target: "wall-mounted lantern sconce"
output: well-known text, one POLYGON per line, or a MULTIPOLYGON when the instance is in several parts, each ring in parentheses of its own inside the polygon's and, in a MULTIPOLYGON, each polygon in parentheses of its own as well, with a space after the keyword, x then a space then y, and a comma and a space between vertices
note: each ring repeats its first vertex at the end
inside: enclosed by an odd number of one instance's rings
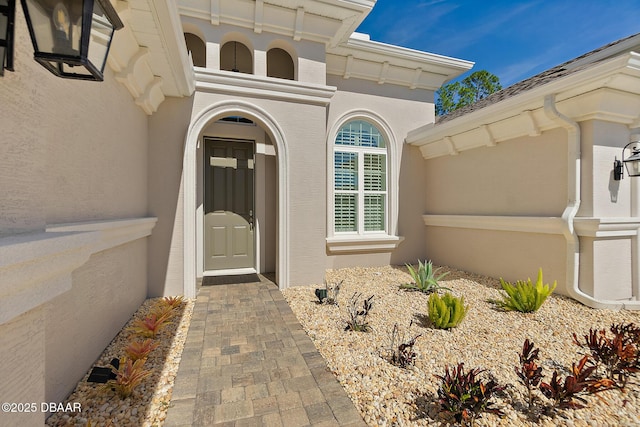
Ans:
POLYGON ((0 76, 4 75, 4 69, 11 71, 13 71, 13 31, 15 11, 15 0, 0 0, 0 76))
POLYGON ((622 155, 622 161, 615 159, 614 162, 614 180, 620 180, 624 178, 623 166, 623 162, 627 170, 628 176, 633 177, 640 176, 640 148, 636 144, 640 144, 640 141, 632 141, 623 148, 622 155), (625 158, 625 152, 628 148, 631 154, 631 155, 625 158), (631 145, 635 145, 633 147, 629 148, 631 145))
MULTIPOLYGON (((65 78, 99 81, 103 81, 103 72, 114 32, 124 26, 109 0, 21 0, 34 50, 34 59, 55 75, 65 78)), ((16 0, 0 0, 0 5, 4 2, 14 3, 16 0)), ((13 15, 8 21, 13 22, 13 15)))

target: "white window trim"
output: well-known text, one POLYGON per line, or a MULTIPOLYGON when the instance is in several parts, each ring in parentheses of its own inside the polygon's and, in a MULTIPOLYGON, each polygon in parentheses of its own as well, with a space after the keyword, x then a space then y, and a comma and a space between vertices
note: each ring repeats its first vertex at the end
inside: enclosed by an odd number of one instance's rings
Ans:
MULTIPOLYGON (((354 110, 344 114, 337 119, 329 131, 327 141, 327 233, 326 244, 330 253, 377 252, 392 252, 405 239, 397 235, 398 207, 398 178, 400 159, 397 153, 397 139, 388 124, 374 112, 367 110, 354 110), (375 125, 385 138, 386 146, 384 150, 386 154, 387 170, 387 177, 385 231, 335 232, 334 224, 335 208, 335 189, 334 154, 336 150, 335 139, 340 128, 348 122, 355 120, 363 120, 375 125)), ((358 216, 364 216, 364 210, 358 208, 358 216)), ((340 150, 348 151, 350 146, 340 146, 340 150)), ((367 148, 363 151, 376 152, 376 148, 367 148)), ((363 223, 363 218, 358 218, 359 223, 363 223)))

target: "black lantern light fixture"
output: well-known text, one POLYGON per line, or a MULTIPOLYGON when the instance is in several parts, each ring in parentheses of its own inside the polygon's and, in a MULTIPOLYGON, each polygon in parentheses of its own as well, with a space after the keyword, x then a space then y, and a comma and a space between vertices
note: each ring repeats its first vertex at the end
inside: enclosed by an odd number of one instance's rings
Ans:
POLYGON ((638 146, 640 142, 636 136, 635 139, 624 147, 622 153, 622 160, 614 159, 614 180, 618 181, 624 178, 623 163, 626 167, 628 176, 633 177, 640 176, 640 149, 638 146), (629 150, 630 154, 629 156, 625 158, 625 150, 629 150))
MULTIPOLYGON (((34 59, 55 75, 66 78, 99 81, 103 81, 103 73, 114 32, 124 26, 109 0, 21 0, 31 39, 34 49, 34 59)), ((4 2, 12 3, 16 0, 0 0, 0 7, 4 2)), ((13 22, 13 15, 9 20, 13 22)))
POLYGON ((15 12, 15 0, 0 0, 0 76, 4 75, 4 68, 13 72, 13 31, 15 12))

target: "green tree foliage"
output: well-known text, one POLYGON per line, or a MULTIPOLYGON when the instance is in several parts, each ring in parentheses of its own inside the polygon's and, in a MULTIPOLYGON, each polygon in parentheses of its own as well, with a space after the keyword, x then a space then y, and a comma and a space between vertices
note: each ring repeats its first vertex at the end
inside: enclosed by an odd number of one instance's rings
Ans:
POLYGON ((473 73, 462 80, 444 85, 437 91, 438 98, 436 101, 436 115, 445 115, 453 111, 474 103, 502 89, 499 79, 497 76, 485 70, 481 70, 473 73))

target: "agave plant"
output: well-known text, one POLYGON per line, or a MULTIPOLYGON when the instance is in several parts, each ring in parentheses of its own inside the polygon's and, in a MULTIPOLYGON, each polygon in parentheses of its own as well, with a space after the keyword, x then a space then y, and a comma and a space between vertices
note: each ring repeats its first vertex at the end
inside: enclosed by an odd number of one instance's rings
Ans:
POLYGON ((449 273, 447 272, 437 275, 440 268, 433 268, 432 260, 422 264, 422 261, 418 260, 418 267, 416 271, 410 264, 406 264, 406 266, 414 282, 415 283, 404 284, 400 285, 400 289, 406 289, 415 290, 426 293, 436 292, 442 290, 446 290, 450 291, 450 289, 439 285, 438 282, 444 278, 449 273))
POLYGON ((547 298, 556 288, 557 283, 555 280, 552 286, 548 284, 543 284, 543 276, 541 267, 538 272, 537 280, 535 286, 532 282, 530 278, 526 282, 522 281, 517 281, 515 285, 500 279, 501 285, 506 295, 502 295, 502 300, 490 300, 504 310, 511 311, 518 311, 527 313, 537 311, 547 298))
POLYGON ((437 293, 433 293, 429 298, 428 303, 428 317, 436 328, 441 329, 449 329, 455 327, 463 320, 467 313, 469 307, 464 305, 464 297, 458 298, 447 292, 442 298, 437 293))

